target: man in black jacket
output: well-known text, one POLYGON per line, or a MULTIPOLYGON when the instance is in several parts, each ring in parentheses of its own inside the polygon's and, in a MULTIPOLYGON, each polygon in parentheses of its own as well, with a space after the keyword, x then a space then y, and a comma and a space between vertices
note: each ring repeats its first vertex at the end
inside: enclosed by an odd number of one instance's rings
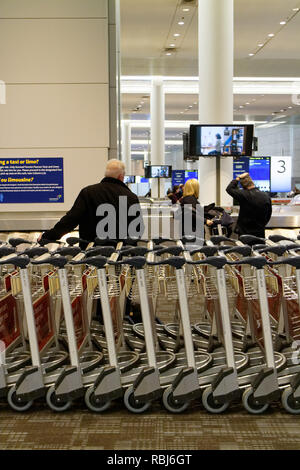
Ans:
POLYGON ((248 173, 244 173, 231 182, 226 189, 227 193, 240 203, 240 209, 235 231, 239 235, 248 234, 263 238, 265 238, 265 228, 271 217, 272 213, 272 204, 269 195, 257 189, 248 173), (244 189, 239 189, 238 184, 240 182, 243 188, 244 189))
POLYGON ((73 230, 79 225, 79 237, 88 241, 94 241, 95 238, 120 240, 137 236, 142 236, 144 228, 139 201, 137 197, 123 182, 125 174, 125 167, 124 163, 118 160, 113 159, 108 161, 104 179, 99 183, 85 187, 81 190, 72 207, 51 230, 44 232, 41 238, 49 240, 58 240, 64 235, 73 230), (128 230, 131 224, 132 230, 129 235, 128 230))

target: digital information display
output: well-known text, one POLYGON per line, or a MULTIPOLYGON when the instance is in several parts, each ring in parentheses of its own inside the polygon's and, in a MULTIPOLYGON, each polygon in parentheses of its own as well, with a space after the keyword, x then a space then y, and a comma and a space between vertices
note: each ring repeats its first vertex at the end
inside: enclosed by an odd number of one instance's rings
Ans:
POLYGON ((172 175, 172 186, 183 184, 185 184, 187 180, 192 179, 197 179, 198 181, 198 171, 196 170, 192 171, 188 170, 173 170, 172 175))
POLYGON ((271 192, 290 192, 292 188, 291 189, 292 167, 292 158, 289 156, 272 156, 271 163, 271 192))
POLYGON ((256 187, 263 191, 271 192, 270 177, 270 173, 271 157, 240 157, 239 159, 235 159, 233 163, 233 177, 234 179, 242 174, 246 172, 250 175, 256 187))
POLYGON ((0 203, 6 204, 9 203, 64 203, 64 198, 63 160, 63 158, 40 158, 36 157, 10 158, 0 158, 0 203))
POLYGON ((292 162, 292 158, 288 156, 281 156, 279 157, 273 156, 271 157, 241 157, 233 161, 233 175, 234 179, 243 173, 248 172, 255 184, 260 190, 275 193, 291 192, 292 162))

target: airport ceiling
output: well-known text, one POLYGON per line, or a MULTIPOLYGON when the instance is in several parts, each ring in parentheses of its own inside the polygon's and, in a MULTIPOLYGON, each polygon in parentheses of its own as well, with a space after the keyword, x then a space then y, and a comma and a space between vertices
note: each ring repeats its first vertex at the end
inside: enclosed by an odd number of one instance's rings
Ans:
MULTIPOLYGON (((155 75, 187 77, 197 77, 198 69, 197 34, 197 0, 121 0, 121 76, 151 76, 155 75), (180 37, 174 37, 174 33, 180 33, 180 37), (178 21, 183 21, 184 25, 178 25, 178 21), (190 11, 183 11, 184 7, 190 11), (165 55, 168 51, 172 55, 165 55)), ((234 0, 234 77, 300 77, 300 0, 234 0), (275 35, 269 38, 269 34, 275 35)), ((252 94, 234 94, 234 120, 272 121, 277 119, 280 114, 284 116, 285 120, 298 115, 300 108, 292 102, 290 94, 277 94, 250 93, 252 94)), ((175 120, 197 120, 197 93, 178 94, 166 94, 166 119, 175 120)), ((149 93, 122 93, 122 117, 131 119, 147 118, 149 111, 149 93)))

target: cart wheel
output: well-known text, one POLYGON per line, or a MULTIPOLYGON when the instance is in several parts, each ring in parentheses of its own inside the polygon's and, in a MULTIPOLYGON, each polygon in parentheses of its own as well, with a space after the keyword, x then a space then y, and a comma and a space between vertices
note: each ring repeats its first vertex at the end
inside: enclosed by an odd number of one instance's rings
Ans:
POLYGON ((10 406, 13 410, 21 412, 26 411, 32 406, 33 402, 33 400, 27 401, 17 396, 16 391, 16 387, 14 386, 9 390, 8 394, 7 399, 10 406))
POLYGON ((71 406, 72 404, 72 400, 65 401, 58 397, 57 397, 54 386, 51 386, 48 390, 46 396, 46 401, 51 410, 58 412, 64 411, 68 410, 71 406))
POLYGON ((184 403, 180 403, 174 398, 172 388, 173 387, 169 387, 164 390, 163 397, 163 403, 166 409, 171 412, 174 413, 180 413, 186 410, 187 409, 189 405, 189 401, 184 403))
POLYGON ((214 397, 213 394, 212 388, 213 387, 209 386, 204 391, 202 395, 202 403, 205 408, 208 412, 216 414, 221 413, 223 413, 229 406, 229 402, 223 403, 218 403, 214 397))
POLYGON ((150 402, 142 403, 135 399, 133 387, 131 385, 126 391, 124 395, 124 403, 127 409, 132 412, 135 413, 142 413, 148 409, 151 405, 151 400, 150 402))
POLYGON ((242 397, 243 406, 249 413, 254 414, 260 414, 264 412, 268 409, 269 405, 268 403, 264 404, 260 404, 256 403, 254 398, 253 391, 252 387, 250 387, 245 390, 242 397))
POLYGON ((86 390, 85 397, 85 403, 86 405, 91 411, 96 412, 102 412, 108 409, 111 405, 111 401, 109 400, 105 402, 102 401, 100 397, 95 396, 94 391, 94 387, 92 386, 86 390))
POLYGON ((288 386, 290 387, 285 388, 282 394, 281 401, 282 401, 282 405, 286 411, 292 414, 300 414, 300 400, 294 398, 293 391, 292 387, 288 386))

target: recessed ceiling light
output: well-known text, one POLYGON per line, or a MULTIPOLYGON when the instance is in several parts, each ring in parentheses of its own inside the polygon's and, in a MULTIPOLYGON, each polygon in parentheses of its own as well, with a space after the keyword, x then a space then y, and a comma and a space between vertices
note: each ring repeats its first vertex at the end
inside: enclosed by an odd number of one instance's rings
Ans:
POLYGON ((242 105, 240 105, 239 108, 244 108, 244 106, 242 105))
POLYGON ((189 11, 189 8, 183 8, 182 11, 186 11, 185 12, 189 11))
POLYGON ((272 33, 268 34, 269 37, 273 37, 276 36, 272 33))
POLYGON ((293 107, 291 106, 289 106, 288 109, 293 109, 293 107))
POLYGON ((254 56, 254 53, 249 53, 249 56, 254 56))
POLYGON ((299 8, 293 8, 293 11, 299 11, 299 8))
POLYGON ((175 47, 175 44, 173 43, 168 45, 170 46, 168 47, 175 47))
POLYGON ((246 105, 250 105, 250 103, 248 102, 246 102, 246 105))
POLYGON ((281 20, 280 25, 285 25, 286 23, 286 21, 282 21, 281 20))
POLYGON ((179 21, 178 24, 179 25, 184 25, 184 22, 183 21, 179 21))
POLYGON ((189 104, 188 108, 192 108, 194 106, 190 105, 189 104))
POLYGON ((262 47, 264 44, 265 43, 260 43, 259 42, 258 47, 262 47))
POLYGON ((181 35, 178 33, 174 33, 174 37, 179 37, 181 35))
POLYGON ((173 54, 171 52, 167 52, 166 54, 167 56, 171 56, 173 54))
POLYGON ((192 104, 196 105, 198 104, 198 103, 197 101, 192 104))

